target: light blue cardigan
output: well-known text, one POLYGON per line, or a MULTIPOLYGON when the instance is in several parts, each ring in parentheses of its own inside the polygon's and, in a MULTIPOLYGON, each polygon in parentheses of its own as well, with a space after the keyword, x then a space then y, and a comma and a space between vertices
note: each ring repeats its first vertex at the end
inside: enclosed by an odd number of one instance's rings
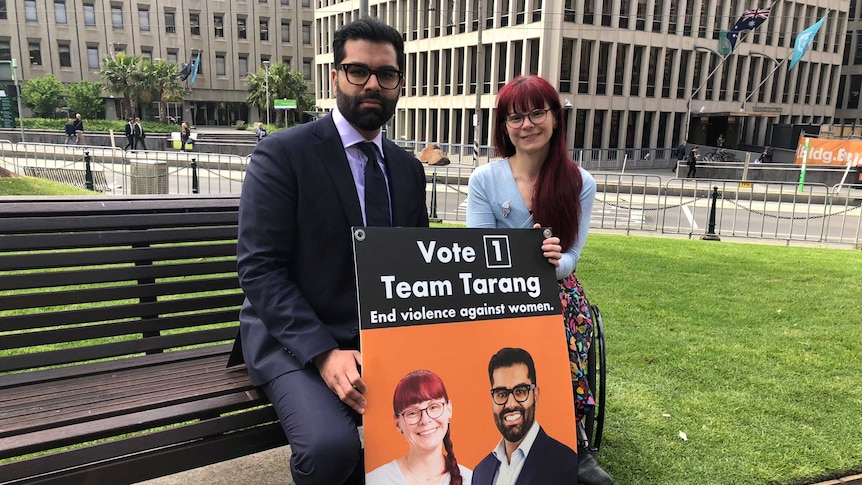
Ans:
MULTIPOLYGON (((534 224, 533 216, 528 210, 521 197, 507 158, 488 163, 476 169, 469 179, 467 203, 467 228, 532 228, 534 224)), ((557 280, 562 279, 574 272, 587 237, 596 191, 596 181, 590 173, 579 167, 583 182, 583 187, 580 195, 581 215, 577 238, 570 250, 563 254, 556 272, 557 280)))

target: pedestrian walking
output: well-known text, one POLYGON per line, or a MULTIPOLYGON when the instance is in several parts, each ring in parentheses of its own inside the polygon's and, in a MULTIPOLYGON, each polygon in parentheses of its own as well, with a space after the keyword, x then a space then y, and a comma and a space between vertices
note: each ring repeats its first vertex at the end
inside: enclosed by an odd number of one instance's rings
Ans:
POLYGON ((691 179, 696 178, 696 169, 697 159, 699 156, 699 150, 697 146, 694 146, 688 156, 687 162, 688 168, 688 172, 686 177, 691 179))
POLYGON ((135 146, 136 150, 139 143, 142 146, 143 150, 147 150, 146 143, 145 144, 146 133, 143 128, 140 122, 140 118, 136 117, 134 120, 135 146))

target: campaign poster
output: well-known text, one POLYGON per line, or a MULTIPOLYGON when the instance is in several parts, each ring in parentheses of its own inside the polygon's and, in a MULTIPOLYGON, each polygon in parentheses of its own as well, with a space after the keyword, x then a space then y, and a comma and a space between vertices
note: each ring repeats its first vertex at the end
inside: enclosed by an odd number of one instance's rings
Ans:
MULTIPOLYGON (((401 483, 392 467, 399 459, 403 460, 422 437, 407 438, 406 420, 428 420, 441 412, 438 405, 425 410, 411 405, 401 416, 395 408, 396 388, 405 376, 432 373, 444 384, 447 398, 446 416, 450 446, 459 466, 472 471, 502 440, 495 417, 503 414, 493 400, 489 362, 503 348, 526 350, 534 362, 536 391, 514 385, 495 397, 512 400, 518 394, 526 404, 534 403, 532 420, 549 436, 576 451, 577 443, 569 359, 554 267, 543 257, 540 246, 547 233, 540 229, 353 228, 361 335, 362 377, 367 386, 367 408, 364 416, 366 485, 401 483)), ((419 476, 405 477, 404 483, 421 481, 419 476)))

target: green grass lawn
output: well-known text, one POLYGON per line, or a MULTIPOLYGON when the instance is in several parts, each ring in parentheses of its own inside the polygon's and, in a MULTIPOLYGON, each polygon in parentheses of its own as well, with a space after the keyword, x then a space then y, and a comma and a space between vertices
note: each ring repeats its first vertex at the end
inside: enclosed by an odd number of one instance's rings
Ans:
POLYGON ((862 278, 862 251, 591 234, 579 263, 578 274, 591 301, 602 310, 608 349, 608 404, 605 432, 599 459, 619 484, 799 484, 862 469, 862 278))
POLYGON ((30 177, 0 177, 0 196, 15 195, 82 195, 101 196, 102 194, 55 182, 45 179, 30 177))

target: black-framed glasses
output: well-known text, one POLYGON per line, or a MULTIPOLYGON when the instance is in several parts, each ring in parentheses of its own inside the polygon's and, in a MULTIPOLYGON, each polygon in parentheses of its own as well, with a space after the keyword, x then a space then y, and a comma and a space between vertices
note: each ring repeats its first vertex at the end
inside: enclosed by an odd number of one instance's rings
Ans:
POLYGON ((430 404, 426 407, 421 409, 417 408, 409 408, 397 414, 404 419, 407 424, 413 425, 417 424, 421 421, 423 412, 431 419, 436 419, 443 415, 446 402, 435 402, 430 404))
POLYGON ((541 124, 545 121, 547 114, 552 108, 547 109, 535 109, 525 114, 516 113, 509 115, 505 118, 507 124, 513 128, 520 128, 523 124, 525 119, 529 118, 530 122, 535 125, 541 124))
POLYGON ((536 388, 536 384, 521 384, 523 385, 518 385, 513 388, 495 388, 491 390, 491 394, 494 401, 497 405, 505 405, 507 402, 510 395, 514 397, 515 401, 520 403, 524 402, 528 399, 530 392, 536 388))
POLYGON ((388 68, 373 70, 362 64, 357 64, 345 63, 338 66, 345 73, 347 81, 351 84, 359 86, 366 85, 372 74, 376 76, 378 84, 381 88, 390 90, 399 88, 404 73, 396 69, 388 68))

